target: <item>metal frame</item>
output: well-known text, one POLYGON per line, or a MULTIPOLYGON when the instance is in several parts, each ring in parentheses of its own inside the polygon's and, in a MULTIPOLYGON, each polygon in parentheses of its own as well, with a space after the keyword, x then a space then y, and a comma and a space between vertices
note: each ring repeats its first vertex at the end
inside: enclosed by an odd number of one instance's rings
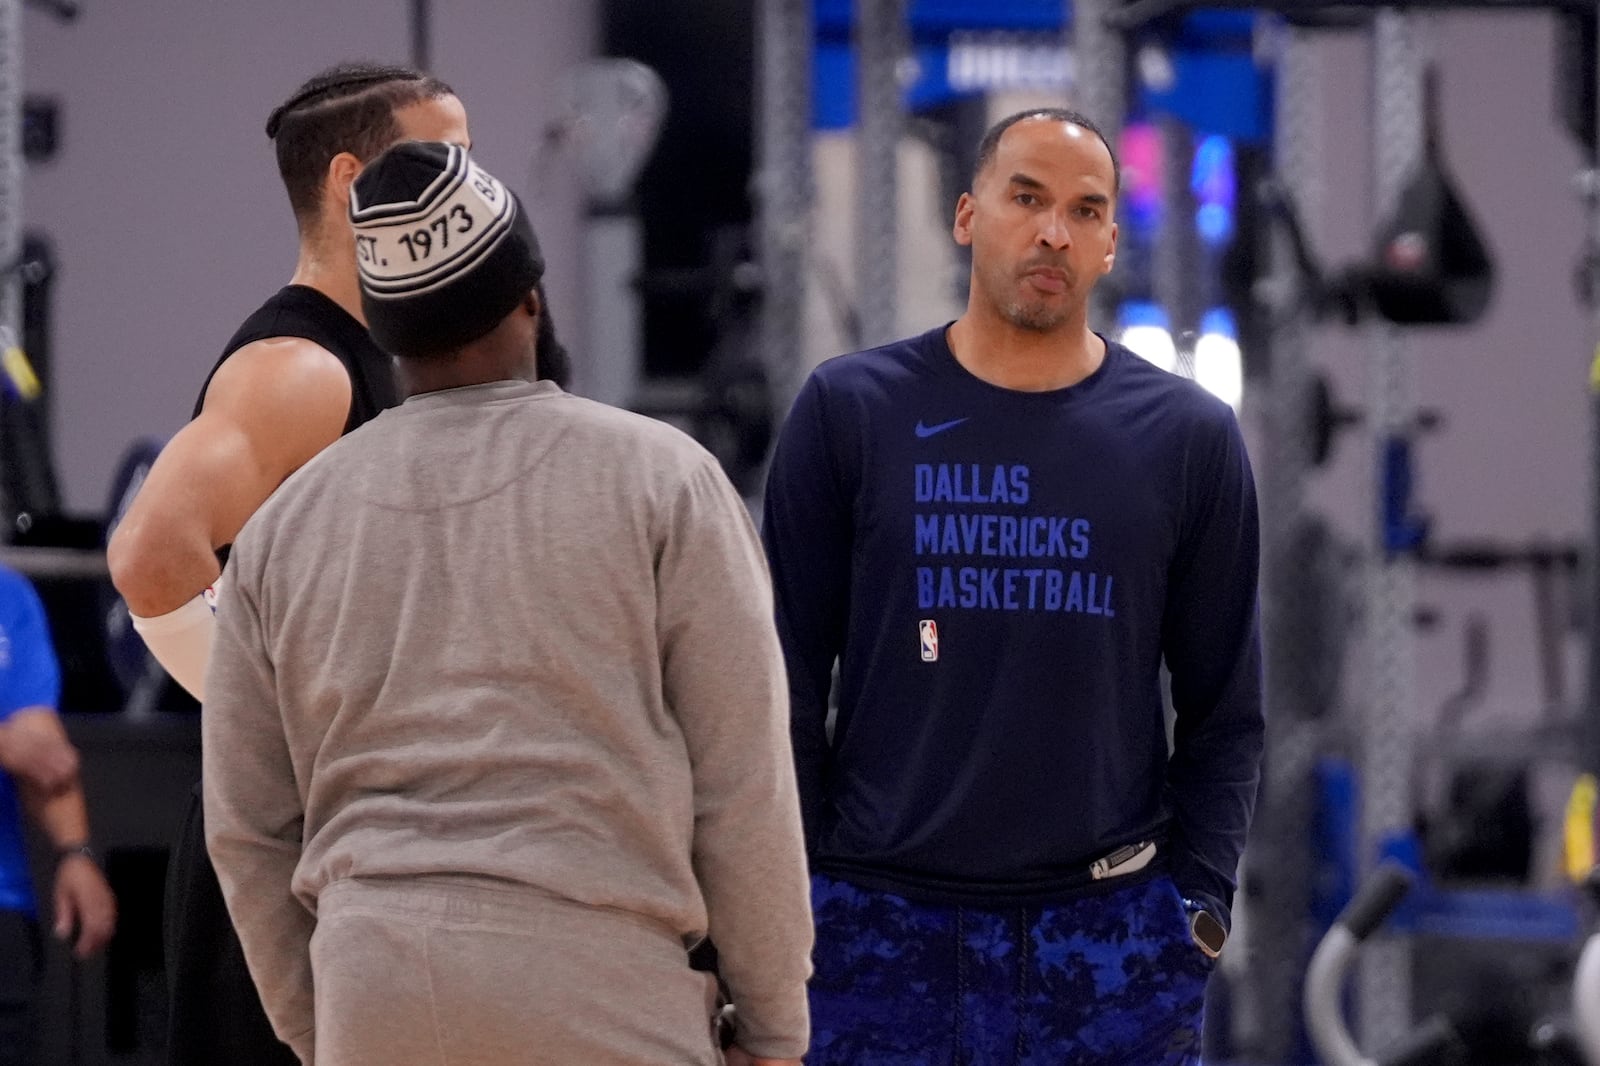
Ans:
MULTIPOLYGON (((1311 863, 1305 837, 1320 730, 1307 720, 1302 672, 1311 650, 1299 638, 1308 611, 1327 608, 1305 602, 1292 552, 1309 465, 1304 426, 1307 379, 1304 320, 1280 318, 1274 325, 1266 424, 1268 462, 1263 467, 1263 606, 1269 636, 1266 671, 1270 715, 1266 772, 1258 825, 1245 859, 1251 902, 1262 905, 1246 925, 1256 1023, 1254 1055, 1280 1062, 1291 1053, 1290 990, 1299 986, 1311 863)), ((1362 578, 1365 623, 1357 755, 1363 786, 1357 862, 1364 872, 1411 830, 1414 806, 1416 556, 1382 529, 1389 476, 1380 465, 1391 445, 1406 446, 1417 416, 1408 347, 1400 329, 1374 324, 1370 331, 1368 432, 1375 466, 1362 578)), ((1369 4, 1332 5, 1312 0, 1206 0, 1205 7, 1241 7, 1281 12, 1292 24, 1346 27, 1371 25, 1375 217, 1387 217, 1424 143, 1420 12, 1432 9, 1549 9, 1595 13, 1593 0, 1401 0, 1379 11, 1369 4)), ((1361 960, 1359 999, 1364 1044, 1381 1047, 1411 1028, 1411 941, 1387 937, 1372 945, 1361 960)), ((1291 60, 1281 69, 1275 139, 1278 172, 1304 212, 1316 201, 1314 152, 1306 151, 1306 131, 1317 119, 1305 102, 1307 73, 1291 60)), ((1112 24, 1127 30, 1177 16, 1198 5, 1188 0, 1139 0, 1113 13, 1112 24)), ((1591 628, 1590 717, 1596 729, 1590 759, 1600 767, 1600 571, 1597 565, 1591 628)), ((1600 400, 1596 395, 1594 525, 1600 543, 1600 400)), ((1590 202, 1596 245, 1600 244, 1600 189, 1592 189, 1590 202)))
MULTIPOLYGON (((1313 857, 1306 828, 1311 821, 1316 763, 1324 742, 1308 697, 1316 688, 1309 678, 1324 650, 1314 644, 1317 630, 1305 621, 1330 605, 1310 603, 1299 552, 1299 532, 1306 517, 1305 490, 1313 465, 1311 436, 1304 412, 1312 375, 1309 360, 1310 316, 1294 249, 1280 230, 1270 251, 1276 298, 1271 320, 1271 359, 1264 390, 1261 424, 1266 461, 1261 467, 1262 598, 1267 718, 1267 751, 1255 830, 1244 857, 1245 971, 1253 1005, 1247 1044, 1264 1061, 1289 1062, 1295 1044, 1305 958, 1305 917, 1310 907, 1313 857)), ((1277 40, 1273 170, 1296 191, 1299 209, 1311 215, 1322 201, 1320 121, 1323 88, 1307 31, 1286 26, 1277 40)))
POLYGON ((1078 109, 1098 123, 1110 144, 1117 144, 1127 109, 1128 64, 1124 36, 1112 26, 1112 15, 1118 6, 1115 0, 1066 0, 1064 23, 1070 26, 1076 76, 1075 87, 1078 109))
MULTIPOLYGON (((1071 45, 1076 73, 1075 88, 1078 109, 1099 124, 1109 144, 1116 145, 1120 138, 1127 105, 1129 67, 1125 37, 1110 22, 1118 0, 1065 0, 1064 24, 1071 27, 1071 45)), ((1114 328, 1114 309, 1109 285, 1096 286, 1091 298, 1090 323, 1108 332, 1114 328)))
POLYGON ((757 7, 757 111, 759 122, 753 190, 763 291, 760 326, 761 348, 777 409, 786 412, 801 381, 809 236, 814 195, 811 124, 812 58, 816 24, 811 0, 760 0, 757 7))
POLYGON ((1194 349, 1204 305, 1200 265, 1206 262, 1205 250, 1193 223, 1197 206, 1190 179, 1195 151, 1194 138, 1186 123, 1164 114, 1158 121, 1162 146, 1164 199, 1160 228, 1153 253, 1153 293, 1156 302, 1167 310, 1177 358, 1175 370, 1184 377, 1194 377, 1194 349))
POLYGON ((898 336, 899 232, 898 148, 905 126, 905 110, 898 68, 906 55, 908 0, 855 0, 854 49, 857 66, 855 165, 855 280, 863 349, 886 343, 898 336))
POLYGON ((22 0, 0 0, 0 264, 6 265, 0 280, 0 324, 14 343, 20 343, 20 278, 11 265, 18 263, 22 249, 22 206, 23 159, 21 139, 23 90, 22 69, 22 0))
POLYGON ((425 72, 430 69, 432 52, 431 11, 431 0, 410 0, 408 12, 411 63, 414 68, 425 72))
MULTIPOLYGON (((1388 842, 1410 833, 1414 816, 1415 719, 1416 701, 1414 620, 1416 611, 1416 558, 1411 551, 1391 551, 1379 522, 1371 521, 1364 563, 1365 712, 1359 757, 1362 791, 1358 868, 1365 875, 1388 842)), ((1378 13, 1373 30, 1373 141, 1375 213, 1379 219, 1392 215, 1403 184, 1419 162, 1423 147, 1422 57, 1416 16, 1391 9, 1378 13)), ((1367 422, 1375 463, 1381 463, 1389 442, 1410 437, 1416 418, 1410 347, 1400 328, 1378 322, 1370 326, 1367 422)), ((1411 941, 1405 937, 1375 942, 1363 958, 1359 976, 1360 1019, 1364 1046, 1382 1046, 1402 1037, 1411 1027, 1411 941)), ((1384 514, 1385 478, 1381 470, 1370 483, 1369 515, 1384 514)))

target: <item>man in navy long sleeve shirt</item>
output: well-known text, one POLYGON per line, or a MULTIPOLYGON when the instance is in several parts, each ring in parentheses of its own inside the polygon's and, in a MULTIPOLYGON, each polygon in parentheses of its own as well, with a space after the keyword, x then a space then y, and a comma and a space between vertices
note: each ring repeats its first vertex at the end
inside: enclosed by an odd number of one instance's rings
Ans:
POLYGON ((1118 164, 1097 128, 1080 114, 1049 109, 1010 117, 985 136, 972 189, 957 205, 953 236, 973 249, 968 310, 949 327, 823 364, 807 381, 784 428, 769 478, 764 524, 791 684, 793 731, 818 926, 811 1063, 1190 1062, 1197 1053, 1203 986, 1222 938, 1257 787, 1263 730, 1256 603, 1259 548, 1254 486, 1238 425, 1227 405, 1088 330, 1088 294, 1115 261, 1118 164), (1159 675, 1167 664, 1177 722, 1169 746, 1159 675), (828 723, 834 664, 840 666, 837 721, 828 723))

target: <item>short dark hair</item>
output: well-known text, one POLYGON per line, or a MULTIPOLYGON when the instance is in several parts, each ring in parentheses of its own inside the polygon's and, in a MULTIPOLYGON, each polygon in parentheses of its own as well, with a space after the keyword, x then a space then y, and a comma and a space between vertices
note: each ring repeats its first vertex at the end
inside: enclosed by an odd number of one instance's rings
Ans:
POLYGON ((536 338, 536 372, 539 379, 552 381, 564 389, 570 387, 571 375, 571 359, 567 350, 557 337, 542 277, 535 287, 540 306, 540 317, 536 338))
POLYGON ((410 67, 352 62, 336 65, 310 78, 270 114, 265 131, 274 143, 279 170, 297 219, 304 223, 318 216, 320 191, 330 161, 341 152, 350 152, 365 164, 400 138, 400 130, 393 114, 403 107, 454 93, 451 88, 440 80, 410 67))
POLYGON ((1082 113, 1068 108, 1048 107, 1020 111, 1001 119, 988 129, 979 144, 973 174, 974 180, 992 163, 1003 135, 1010 127, 1024 120, 1040 118, 1073 124, 1094 133, 1106 147, 1113 165, 1114 193, 1120 193, 1120 162, 1117 155, 1100 126, 1082 113))

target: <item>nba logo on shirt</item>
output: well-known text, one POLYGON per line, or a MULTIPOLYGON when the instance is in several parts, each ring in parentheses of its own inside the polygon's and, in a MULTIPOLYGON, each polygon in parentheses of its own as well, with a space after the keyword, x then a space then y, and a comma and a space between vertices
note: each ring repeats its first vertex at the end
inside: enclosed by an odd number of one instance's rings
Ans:
POLYGON ((225 575, 225 572, 220 574, 214 583, 206 588, 202 593, 203 599, 214 615, 216 613, 225 575))
POLYGON ((939 641, 936 621, 929 619, 924 619, 919 622, 921 660, 925 662, 932 662, 937 661, 939 654, 939 641))

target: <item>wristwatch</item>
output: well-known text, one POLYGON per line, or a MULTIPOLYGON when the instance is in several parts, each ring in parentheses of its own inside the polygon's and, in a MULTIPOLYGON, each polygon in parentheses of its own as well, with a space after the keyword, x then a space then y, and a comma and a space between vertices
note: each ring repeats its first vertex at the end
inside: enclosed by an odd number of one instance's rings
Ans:
POLYGON ((1217 918, 1213 915, 1199 902, 1184 898, 1183 904, 1188 914, 1191 938, 1195 945, 1207 956, 1212 959, 1218 958, 1228 937, 1228 931, 1217 918))

